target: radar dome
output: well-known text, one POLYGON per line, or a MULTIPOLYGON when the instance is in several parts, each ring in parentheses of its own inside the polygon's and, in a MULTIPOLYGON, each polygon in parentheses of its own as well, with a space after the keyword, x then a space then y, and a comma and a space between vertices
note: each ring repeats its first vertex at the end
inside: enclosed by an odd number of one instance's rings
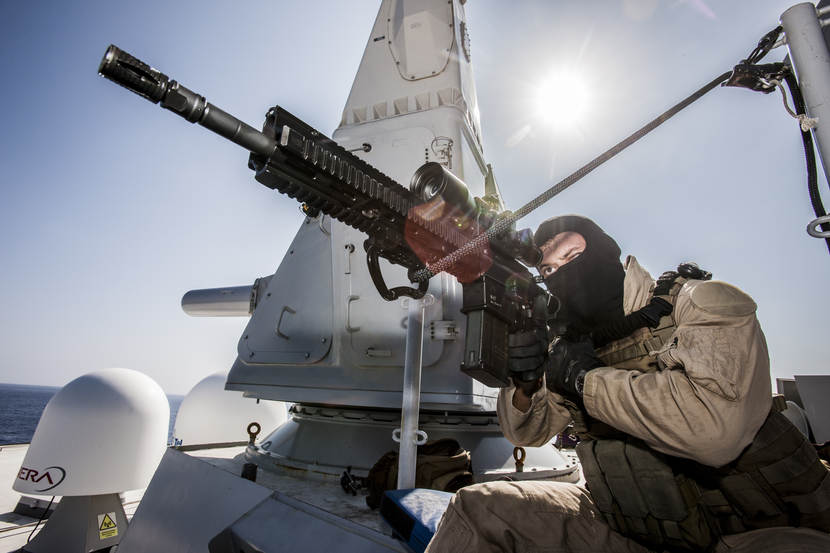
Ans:
POLYGON ((287 416, 285 403, 277 401, 259 401, 244 397, 241 392, 228 391, 224 389, 227 373, 216 373, 205 378, 195 385, 181 403, 176 418, 173 435, 175 446, 240 443, 248 441, 247 425, 252 422, 258 422, 262 429, 269 432, 286 421, 287 416))
POLYGON ((796 403, 790 400, 786 401, 787 408, 781 412, 805 437, 810 437, 810 428, 807 416, 804 410, 796 403))
POLYGON ((13 487, 17 492, 43 495, 80 496, 116 493, 146 487, 166 449, 169 420, 169 404, 163 391, 153 379, 137 371, 120 368, 111 368, 86 374, 70 382, 52 397, 43 412, 13 487))

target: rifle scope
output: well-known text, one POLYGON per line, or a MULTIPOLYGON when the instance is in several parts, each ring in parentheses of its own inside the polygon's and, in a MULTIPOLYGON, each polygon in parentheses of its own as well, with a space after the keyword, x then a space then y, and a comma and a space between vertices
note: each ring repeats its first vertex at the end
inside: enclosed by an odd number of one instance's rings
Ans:
POLYGON ((410 183, 410 190, 416 194, 422 201, 427 202, 438 196, 445 201, 461 210, 466 215, 474 217, 476 210, 476 204, 466 184, 441 164, 434 162, 428 162, 421 166, 414 174, 410 183))
POLYGON ((251 152, 265 156, 271 156, 277 148, 276 141, 231 115, 210 103, 202 96, 186 88, 159 71, 115 46, 110 44, 98 68, 100 75, 177 114, 192 123, 196 123, 241 146, 251 152))
MULTIPOLYGON (((474 219, 480 215, 475 199, 466 184, 441 164, 434 162, 428 162, 421 166, 414 174, 410 182, 410 190, 418 196, 423 202, 428 202, 437 197, 457 208, 465 215, 474 219)), ((502 242, 512 256, 530 266, 538 265, 541 260, 541 252, 533 240, 533 233, 528 229, 517 230, 510 230, 501 237, 502 242)), ((485 223, 486 228, 493 224, 494 218, 485 223)))

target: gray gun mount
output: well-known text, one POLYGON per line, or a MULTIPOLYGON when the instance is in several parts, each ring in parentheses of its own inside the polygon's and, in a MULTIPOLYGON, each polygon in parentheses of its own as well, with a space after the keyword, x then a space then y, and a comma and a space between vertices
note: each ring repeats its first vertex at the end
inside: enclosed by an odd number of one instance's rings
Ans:
MULTIPOLYGON (((472 197, 464 183, 438 163, 427 163, 415 172, 409 190, 277 105, 268 111, 262 133, 208 102, 205 98, 111 44, 99 66, 99 74, 145 98, 236 143, 251 152, 249 163, 257 181, 297 200, 310 218, 323 213, 367 234, 364 244, 370 276, 381 297, 390 301, 402 296, 421 298, 427 290, 428 280, 421 280, 416 287, 401 286, 388 289, 377 261, 381 257, 406 268, 410 277, 484 233, 502 216, 485 200, 472 197)), ((547 305, 548 293, 540 288, 525 265, 535 265, 541 256, 529 230, 509 230, 493 238, 446 270, 462 282, 463 294, 462 311, 467 317, 465 356, 460 369, 487 386, 502 387, 510 384, 507 363, 508 334, 540 324, 539 306, 547 305)))

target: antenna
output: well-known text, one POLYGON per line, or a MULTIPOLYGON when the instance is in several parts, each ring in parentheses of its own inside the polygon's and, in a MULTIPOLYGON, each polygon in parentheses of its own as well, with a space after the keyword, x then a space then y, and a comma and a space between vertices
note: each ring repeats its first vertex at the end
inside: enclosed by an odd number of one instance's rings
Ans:
POLYGON ((118 544, 127 526, 127 521, 118 493, 146 487, 165 452, 169 420, 169 404, 163 391, 154 380, 140 372, 121 368, 112 368, 86 374, 68 383, 49 401, 41 417, 13 486, 14 490, 25 494, 64 496, 42 530, 26 547, 28 552, 100 550, 118 544))

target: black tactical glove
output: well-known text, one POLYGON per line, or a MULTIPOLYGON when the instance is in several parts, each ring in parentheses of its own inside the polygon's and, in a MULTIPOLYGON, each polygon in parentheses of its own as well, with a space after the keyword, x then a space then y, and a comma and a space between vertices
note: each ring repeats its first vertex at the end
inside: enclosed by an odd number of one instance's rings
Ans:
POLYGON ((596 356, 592 342, 588 339, 577 341, 571 341, 563 337, 557 337, 551 345, 549 357, 545 371, 547 386, 553 391, 571 399, 581 399, 585 374, 592 369, 603 365, 602 361, 596 356))
POLYGON ((529 397, 540 387, 539 379, 544 372, 547 358, 547 337, 545 329, 519 332, 510 334, 508 338, 508 367, 515 386, 520 389, 529 397))

